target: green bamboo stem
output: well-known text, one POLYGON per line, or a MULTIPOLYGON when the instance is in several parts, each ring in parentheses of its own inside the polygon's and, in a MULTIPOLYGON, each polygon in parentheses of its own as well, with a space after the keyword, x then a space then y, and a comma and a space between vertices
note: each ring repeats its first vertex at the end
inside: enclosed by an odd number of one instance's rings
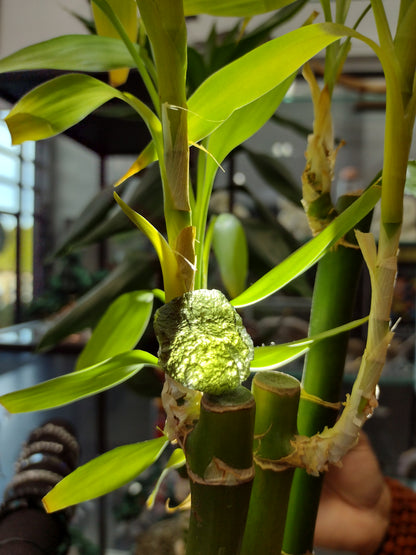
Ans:
MULTIPOLYGON (((304 396, 299 402, 298 423, 299 434, 309 437, 321 431, 327 426, 333 426, 338 413, 337 405, 339 401, 348 342, 349 334, 345 333, 322 341, 311 347, 305 361, 302 382, 303 391, 334 406, 320 404, 304 396)), ((358 249, 341 245, 329 253, 319 262, 314 288, 309 334, 316 334, 349 322, 353 316, 354 303, 362 265, 362 255, 358 249)), ((293 555, 302 554, 312 551, 314 531, 322 483, 322 476, 317 477, 307 474, 304 469, 297 469, 294 476, 288 511, 284 543, 284 551, 293 555)), ((344 208, 354 197, 343 197, 338 204, 338 209, 344 208)), ((361 223, 361 229, 369 229, 370 217, 361 223)))
POLYGON ((231 393, 219 396, 204 395, 201 402, 200 420, 184 442, 191 488, 191 513, 189 530, 187 536, 187 555, 239 555, 246 520, 254 472, 252 458, 255 406, 254 398, 249 390, 241 386, 231 393))
POLYGON ((265 555, 273 555, 281 551, 287 506, 294 469, 285 465, 281 460, 293 450, 290 441, 296 433, 296 421, 300 390, 300 382, 291 376, 278 372, 260 372, 254 377, 252 389, 256 402, 255 437, 254 447, 255 475, 241 555, 251 555, 256 552, 265 555))
POLYGON ((161 118, 163 134, 163 145, 164 155, 163 160, 159 160, 164 192, 165 217, 169 244, 178 253, 183 272, 190 275, 188 289, 192 289, 194 255, 193 234, 185 232, 191 225, 191 210, 189 196, 189 149, 188 145, 186 89, 187 49, 187 35, 182 0, 138 0, 139 10, 151 44, 156 67, 161 118))

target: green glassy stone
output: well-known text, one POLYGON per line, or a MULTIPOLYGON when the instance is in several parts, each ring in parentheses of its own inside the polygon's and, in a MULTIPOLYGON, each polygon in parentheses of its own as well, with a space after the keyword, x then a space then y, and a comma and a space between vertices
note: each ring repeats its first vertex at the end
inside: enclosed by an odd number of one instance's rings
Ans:
POLYGON ((234 390, 250 375, 250 362, 254 355, 253 343, 242 322, 241 318, 234 308, 220 291, 202 289, 187 293, 162 306, 155 314, 154 327, 159 344, 159 364, 168 375, 186 387, 207 393, 218 395, 234 390))

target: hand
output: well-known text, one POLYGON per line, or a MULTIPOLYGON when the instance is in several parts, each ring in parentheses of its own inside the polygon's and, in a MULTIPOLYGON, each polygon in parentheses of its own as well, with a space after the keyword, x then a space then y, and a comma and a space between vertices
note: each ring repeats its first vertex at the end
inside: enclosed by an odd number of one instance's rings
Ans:
POLYGON ((315 533, 315 545, 331 549, 348 550, 363 555, 373 555, 381 543, 386 533, 389 522, 391 499, 390 491, 384 479, 375 455, 370 445, 366 435, 362 432, 356 446, 343 459, 342 467, 331 467, 324 479, 323 489, 318 514, 315 533))

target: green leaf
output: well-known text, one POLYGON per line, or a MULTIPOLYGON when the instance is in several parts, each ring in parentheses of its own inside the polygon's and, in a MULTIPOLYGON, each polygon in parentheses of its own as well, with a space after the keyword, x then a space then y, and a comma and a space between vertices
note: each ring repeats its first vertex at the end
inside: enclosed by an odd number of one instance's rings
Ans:
POLYGON ((77 301, 73 308, 55 321, 42 338, 38 346, 38 350, 43 351, 49 349, 71 334, 95 326, 111 302, 123 293, 136 290, 138 287, 151 288, 154 278, 154 265, 156 261, 154 256, 142 251, 138 251, 128 256, 102 281, 77 301))
POLYGON ((212 244, 213 248, 219 267, 222 280, 230 297, 235 297, 243 291, 245 286, 248 270, 248 249, 244 229, 237 217, 232 214, 224 214, 218 216, 215 221, 213 229, 212 244))
POLYGON ((250 366, 250 371, 258 371, 275 369, 283 366, 304 355, 310 348, 313 344, 323 340, 348 331, 362 325, 368 321, 368 317, 359 319, 304 339, 284 344, 256 347, 254 350, 254 357, 250 366))
POLYGON ((295 1, 293 0, 238 0, 238 3, 234 0, 184 0, 184 7, 185 15, 207 14, 217 16, 225 16, 246 17, 261 14, 284 7, 295 1))
MULTIPOLYGON (((127 36, 132 43, 136 42, 138 31, 138 14, 136 0, 108 0, 108 4, 111 9, 120 22, 127 36)), ((94 1, 91 4, 97 35, 110 37, 119 38, 119 33, 110 20, 94 1)), ((128 77, 129 68, 121 68, 110 71, 110 84, 114 86, 119 86, 125 83, 128 77)))
POLYGON ((181 295, 183 291, 178 285, 179 281, 178 279, 179 273, 178 263, 174 252, 160 232, 149 222, 142 216, 133 210, 114 192, 115 199, 124 212, 135 225, 145 234, 152 244, 156 252, 160 262, 163 275, 165 292, 168 298, 173 298, 181 295))
POLYGON ((106 390, 127 380, 138 372, 145 366, 158 366, 158 361, 156 357, 144 351, 137 350, 120 354, 103 362, 76 372, 61 376, 22 390, 0 396, 0 402, 10 413, 19 413, 43 410, 65 405, 70 403, 106 390))
POLYGON ((245 55, 229 64, 207 78, 189 99, 188 103, 189 113, 189 139, 196 142, 208 135, 219 126, 236 110, 254 101, 276 87, 292 75, 307 61, 327 46, 344 35, 347 28, 340 26, 325 27, 325 24, 313 24, 295 30, 261 45, 245 55))
POLYGON ((134 479, 155 462, 169 443, 164 436, 138 443, 118 447, 102 455, 79 467, 56 485, 42 500, 47 512, 53 512, 106 494, 120 487, 134 479))
POLYGON ((135 291, 121 295, 110 305, 94 330, 90 338, 78 358, 75 370, 79 370, 93 365, 127 351, 135 347, 146 329, 152 312, 153 302, 153 294, 149 291, 135 291))
MULTIPOLYGON (((106 212, 101 213, 99 222, 95 217, 99 215, 94 202, 97 198, 93 199, 87 206, 80 217, 75 221, 68 234, 59 246, 58 254, 67 252, 74 248, 84 247, 120 233, 130 232, 134 229, 131 222, 127 219, 120 206, 114 203, 113 188, 111 188, 111 205, 106 212)), ((157 220, 163 216, 163 193, 158 165, 153 164, 139 181, 131 180, 123 191, 123 200, 132 208, 150 214, 157 220)))
POLYGON ((271 295, 313 266, 324 254, 332 246, 369 213, 378 201, 381 195, 381 187, 374 185, 366 190, 356 201, 329 224, 320 234, 298 249, 281 263, 266 274, 239 296, 231 301, 232 306, 239 307, 251 305, 271 295))
POLYGON ((87 75, 79 74, 68 74, 53 79, 37 87, 24 96, 11 110, 5 120, 12 136, 13 144, 19 144, 26 140, 36 140, 48 138, 58 134, 79 122, 94 110, 109 100, 120 95, 118 91, 105 83, 87 75))
MULTIPOLYGON (((96 72, 102 72, 123 67, 135 67, 134 61, 121 40, 113 38, 103 37, 96 35, 64 35, 22 49, 0 60, 0 72, 7 72, 23 70, 53 69, 60 70, 96 72)), ((140 48, 136 45, 137 54, 140 48)))
POLYGON ((162 472, 159 477, 155 486, 148 498, 146 504, 149 509, 152 509, 158 492, 163 481, 166 477, 168 473, 172 470, 180 468, 185 465, 186 461, 185 455, 182 449, 176 448, 172 453, 162 472))
MULTIPOLYGON (((283 99, 294 77, 294 75, 265 95, 253 102, 237 110, 219 127, 210 135, 208 142, 208 150, 211 156, 206 158, 206 166, 203 180, 198 180, 197 201, 194 211, 195 224, 198 233, 196 244, 197 259, 202 260, 201 250, 204 243, 203 234, 208 211, 208 207, 215 176, 218 170, 218 166, 233 149, 258 131, 268 120, 283 99)), ((204 277, 203 272, 198 272, 195 280, 201 287, 204 277)))
POLYGON ((101 81, 88 75, 80 74, 68 74, 53 79, 37 87, 22 97, 9 113, 5 119, 12 137, 13 144, 19 144, 26 140, 38 140, 48 138, 58 134, 79 122, 96 109, 111 99, 116 98, 127 103, 140 115, 150 131, 157 148, 161 139, 161 124, 155 114, 139 99, 128 93, 123 93, 101 81))

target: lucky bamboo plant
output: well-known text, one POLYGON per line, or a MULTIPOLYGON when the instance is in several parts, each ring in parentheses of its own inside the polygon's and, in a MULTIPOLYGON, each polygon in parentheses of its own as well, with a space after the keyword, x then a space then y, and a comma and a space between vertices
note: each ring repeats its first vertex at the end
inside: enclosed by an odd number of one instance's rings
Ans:
POLYGON ((191 512, 187 543, 187 554, 280 553, 304 554, 312 551, 313 531, 322 473, 354 445, 363 424, 377 404, 374 394, 392 335, 390 316, 402 216, 404 184, 415 115, 416 2, 400 0, 396 33, 391 32, 381 0, 370 3, 379 34, 379 45, 345 24, 350 2, 338 0, 333 14, 329 0, 321 0, 326 23, 312 23, 312 16, 299 28, 256 47, 209 75, 190 96, 186 87, 187 55, 186 16, 202 13, 247 18, 266 11, 282 9, 294 3, 289 0, 253 1, 161 0, 91 0, 98 35, 65 36, 29 47, 0 61, 0 70, 51 68, 73 71, 109 71, 110 85, 83 73, 68 73, 43 84, 22 98, 6 118, 14 143, 47 138, 63 131, 112 98, 128 104, 145 122, 153 139, 118 183, 158 162, 162 185, 166 237, 115 192, 115 201, 151 242, 160 261, 164 290, 137 291, 123 295, 110 305, 78 359, 74 372, 25 390, 1 396, 0 401, 10 412, 39 410, 66 404, 115 386, 138 373, 145 366, 159 367, 166 373, 162 399, 167 417, 162 437, 117 448, 78 468, 43 498, 47 511, 54 511, 102 495, 130 481, 157 459, 171 443, 174 448, 165 470, 185 465, 191 486, 191 512), (306 169, 302 178, 304 205, 315 237, 245 290, 241 250, 244 243, 240 224, 232 215, 208 221, 208 207, 215 176, 226 155, 252 135, 274 114, 300 68, 324 48, 326 52, 324 87, 320 89, 307 65, 303 71, 310 85, 315 111, 314 130, 308 141, 306 169), (331 96, 351 40, 363 40, 380 59, 386 78, 386 128, 384 160, 381 177, 355 197, 332 201, 330 188, 335 160, 331 115, 331 96), (283 345, 254 346, 238 310, 267 298, 319 261, 308 339, 283 345), (350 302, 363 254, 373 285, 367 344, 356 381, 339 419, 334 423, 339 407, 339 387, 345 355, 346 332, 366 319, 351 323, 350 302), (212 243, 224 272, 230 300, 217 290, 209 289, 207 270, 212 243), (158 356, 135 348, 150 320, 154 300, 161 304, 154 316, 154 328, 159 344, 158 356), (127 74, 134 67, 148 90, 151 106, 122 88, 127 74), (308 352, 302 383, 275 369, 308 352), (366 218, 381 197, 381 219, 378 246, 366 229, 366 218), (189 148, 197 151, 196 177, 190 178, 189 148), (251 390, 243 384, 255 372, 251 390))

